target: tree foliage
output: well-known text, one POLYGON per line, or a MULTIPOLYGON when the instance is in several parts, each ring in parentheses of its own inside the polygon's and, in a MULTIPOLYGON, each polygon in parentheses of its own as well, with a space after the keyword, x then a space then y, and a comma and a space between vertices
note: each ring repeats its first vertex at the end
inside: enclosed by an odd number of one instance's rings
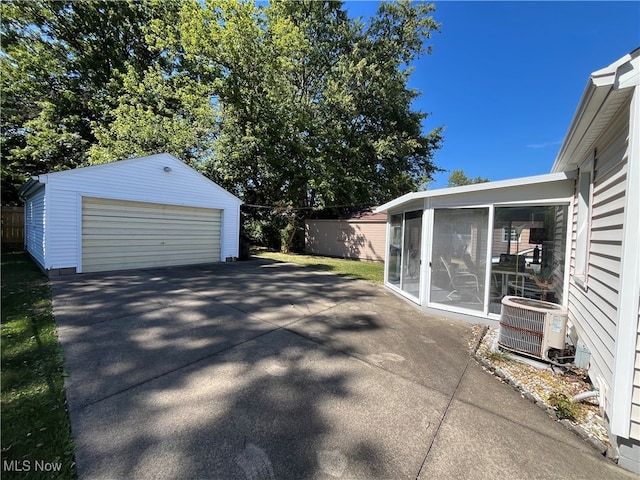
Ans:
POLYGON ((3 201, 15 195, 17 187, 29 175, 71 168, 89 163, 89 149, 100 141, 99 134, 109 127, 113 119, 111 114, 120 104, 127 75, 143 75, 149 68, 158 67, 169 73, 175 70, 174 57, 167 55, 167 48, 151 42, 154 38, 152 27, 159 21, 170 24, 169 19, 177 17, 180 6, 177 2, 139 1, 129 0, 114 2, 91 0, 75 1, 65 0, 35 1, 5 1, 0 5, 2 21, 2 54, 0 58, 2 97, 2 160, 3 201))
MULTIPOLYGON (((373 205, 415 189, 437 170, 432 157, 442 141, 440 128, 424 134, 422 124, 427 115, 411 107, 419 92, 408 87, 412 61, 429 51, 428 40, 439 28, 432 16, 433 4, 382 1, 376 14, 367 20, 350 18, 341 1, 273 1, 267 4, 235 0, 129 0, 116 2, 84 1, 3 2, 2 7, 2 74, 3 108, 2 131, 3 183, 41 172, 165 151, 200 169, 249 204, 276 205, 287 246, 299 228, 300 213, 332 205, 373 205)), ((273 212, 253 213, 254 220, 273 223, 273 212)))
POLYGON ((367 204, 381 202, 413 189, 420 180, 433 172, 432 153, 441 140, 439 130, 423 136, 420 125, 426 115, 411 110, 411 103, 418 93, 407 88, 409 62, 424 50, 424 41, 436 26, 429 14, 432 7, 425 4, 382 4, 379 14, 367 25, 349 18, 339 2, 273 2, 264 9, 250 9, 251 14, 226 17, 224 10, 218 20, 206 22, 217 31, 200 37, 206 44, 195 44, 198 52, 207 51, 205 46, 214 44, 216 51, 208 55, 209 62, 220 53, 228 70, 219 93, 222 107, 221 133, 217 146, 213 170, 250 202, 266 204, 279 200, 296 207, 320 207, 333 204, 367 204), (213 36, 218 42, 206 41, 213 36))
POLYGON ((419 93, 408 88, 411 61, 428 50, 425 43, 438 26, 430 15, 434 7, 423 3, 382 3, 377 15, 367 21, 349 18, 340 2, 273 2, 264 7, 230 1, 209 3, 202 10, 193 2, 183 31, 186 53, 208 65, 218 65, 219 76, 220 133, 209 168, 212 176, 251 204, 271 205, 278 203, 287 214, 287 232, 298 231, 291 209, 309 209, 342 204, 371 205, 413 190, 434 172, 433 153, 442 141, 440 128, 423 135, 422 122, 427 115, 412 110, 412 102, 419 93))
POLYGON ((479 176, 474 178, 468 177, 462 169, 457 169, 452 171, 448 178, 448 182, 447 187, 454 187, 474 184, 481 183, 489 182, 491 179, 479 176))

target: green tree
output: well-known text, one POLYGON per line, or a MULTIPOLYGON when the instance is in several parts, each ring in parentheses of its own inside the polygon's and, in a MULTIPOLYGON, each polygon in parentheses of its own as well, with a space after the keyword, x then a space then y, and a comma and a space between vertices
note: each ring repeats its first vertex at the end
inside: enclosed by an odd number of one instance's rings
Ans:
POLYGON ((170 24, 168 17, 177 15, 180 5, 175 2, 129 0, 114 2, 92 0, 70 1, 5 1, 0 5, 2 21, 2 54, 0 60, 2 99, 1 140, 3 201, 16 197, 16 189, 28 175, 76 167, 86 163, 88 150, 98 141, 95 130, 107 128, 112 119, 108 114, 119 97, 116 92, 123 89, 124 75, 132 71, 141 75, 151 66, 162 65, 165 71, 172 71, 174 58, 148 41, 154 21, 161 19, 170 24))
POLYGON ((419 94, 407 87, 411 61, 428 50, 424 43, 438 26, 431 16, 433 5, 404 3, 381 3, 378 13, 367 21, 349 18, 341 2, 272 2, 266 6, 256 6, 250 2, 222 1, 201 4, 194 2, 186 5, 182 33, 187 54, 208 65, 219 65, 219 86, 216 91, 220 109, 220 132, 208 170, 213 177, 251 204, 279 205, 284 250, 289 249, 304 215, 310 209, 339 204, 372 205, 413 190, 436 170, 431 157, 442 141, 440 128, 423 135, 421 124, 426 115, 412 110, 411 103, 419 94))
POLYGON ((448 178, 448 182, 447 187, 454 187, 474 184, 481 183, 489 182, 491 179, 479 176, 474 178, 467 176, 462 169, 457 169, 452 171, 448 178))
POLYGON ((411 106, 419 93, 408 87, 412 61, 429 51, 427 40, 439 27, 431 16, 434 6, 424 3, 381 3, 377 13, 369 19, 350 19, 341 2, 313 1, 259 3, 237 0, 129 0, 116 2, 59 0, 23 2, 17 0, 2 2, 2 121, 3 193, 15 193, 15 187, 28 175, 166 150, 198 168, 250 204, 275 206, 253 215, 253 221, 262 222, 269 237, 280 229, 284 249, 290 249, 306 212, 331 205, 373 205, 413 190, 430 179, 434 171, 433 154, 442 141, 440 128, 424 134, 421 127, 426 115, 411 106))
POLYGON ((89 162, 93 164, 105 163, 131 157, 165 152, 170 153, 193 166, 197 166, 205 158, 209 158, 217 127, 214 118, 214 111, 210 101, 211 94, 210 87, 192 79, 187 74, 181 73, 168 77, 157 65, 140 74, 130 67, 127 73, 121 77, 122 86, 113 97, 109 97, 109 103, 116 105, 106 113, 104 123, 95 122, 94 129, 96 142, 88 151, 89 162))

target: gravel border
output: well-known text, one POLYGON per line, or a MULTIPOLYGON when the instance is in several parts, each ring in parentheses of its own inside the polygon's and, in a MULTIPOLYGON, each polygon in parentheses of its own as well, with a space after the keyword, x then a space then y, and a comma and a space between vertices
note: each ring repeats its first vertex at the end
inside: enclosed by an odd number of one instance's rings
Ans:
POLYGON ((588 431, 590 426, 580 422, 576 422, 566 419, 558 419, 555 410, 545 402, 535 396, 529 391, 507 371, 492 363, 489 360, 479 353, 480 348, 487 337, 487 333, 489 333, 489 327, 485 325, 478 325, 480 331, 476 333, 475 337, 470 346, 471 356, 486 370, 497 377, 502 381, 521 393, 523 397, 536 405, 545 412, 552 418, 557 421, 584 440, 600 454, 617 463, 618 455, 614 448, 597 438, 588 431))

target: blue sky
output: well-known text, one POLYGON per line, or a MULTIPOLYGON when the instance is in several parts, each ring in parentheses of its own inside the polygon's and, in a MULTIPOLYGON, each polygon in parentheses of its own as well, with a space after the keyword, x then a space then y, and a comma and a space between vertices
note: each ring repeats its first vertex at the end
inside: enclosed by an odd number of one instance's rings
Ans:
MULTIPOLYGON (((640 45, 640 2, 550 1, 537 2, 435 1, 436 10, 432 16, 442 25, 440 34, 435 34, 430 42, 434 51, 415 62, 410 85, 423 93, 413 107, 431 114, 424 122, 425 132, 441 125, 445 126, 445 146, 435 154, 435 163, 445 170, 463 169, 468 176, 481 176, 496 180, 549 173, 591 73, 610 64, 640 45)), ((345 2, 351 16, 368 16, 375 13, 378 2, 345 2)), ((437 174, 430 189, 445 187, 450 172, 437 174)))

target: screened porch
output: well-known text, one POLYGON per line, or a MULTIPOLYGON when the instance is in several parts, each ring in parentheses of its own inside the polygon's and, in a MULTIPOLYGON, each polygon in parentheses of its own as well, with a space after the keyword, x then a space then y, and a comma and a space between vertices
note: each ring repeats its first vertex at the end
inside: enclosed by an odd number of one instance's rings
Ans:
POLYGON ((496 320, 499 316, 502 297, 511 295, 544 300, 564 306, 567 283, 567 244, 570 221, 573 180, 563 173, 529 178, 408 194, 379 208, 388 213, 388 233, 385 285, 428 310, 435 310, 496 320))

